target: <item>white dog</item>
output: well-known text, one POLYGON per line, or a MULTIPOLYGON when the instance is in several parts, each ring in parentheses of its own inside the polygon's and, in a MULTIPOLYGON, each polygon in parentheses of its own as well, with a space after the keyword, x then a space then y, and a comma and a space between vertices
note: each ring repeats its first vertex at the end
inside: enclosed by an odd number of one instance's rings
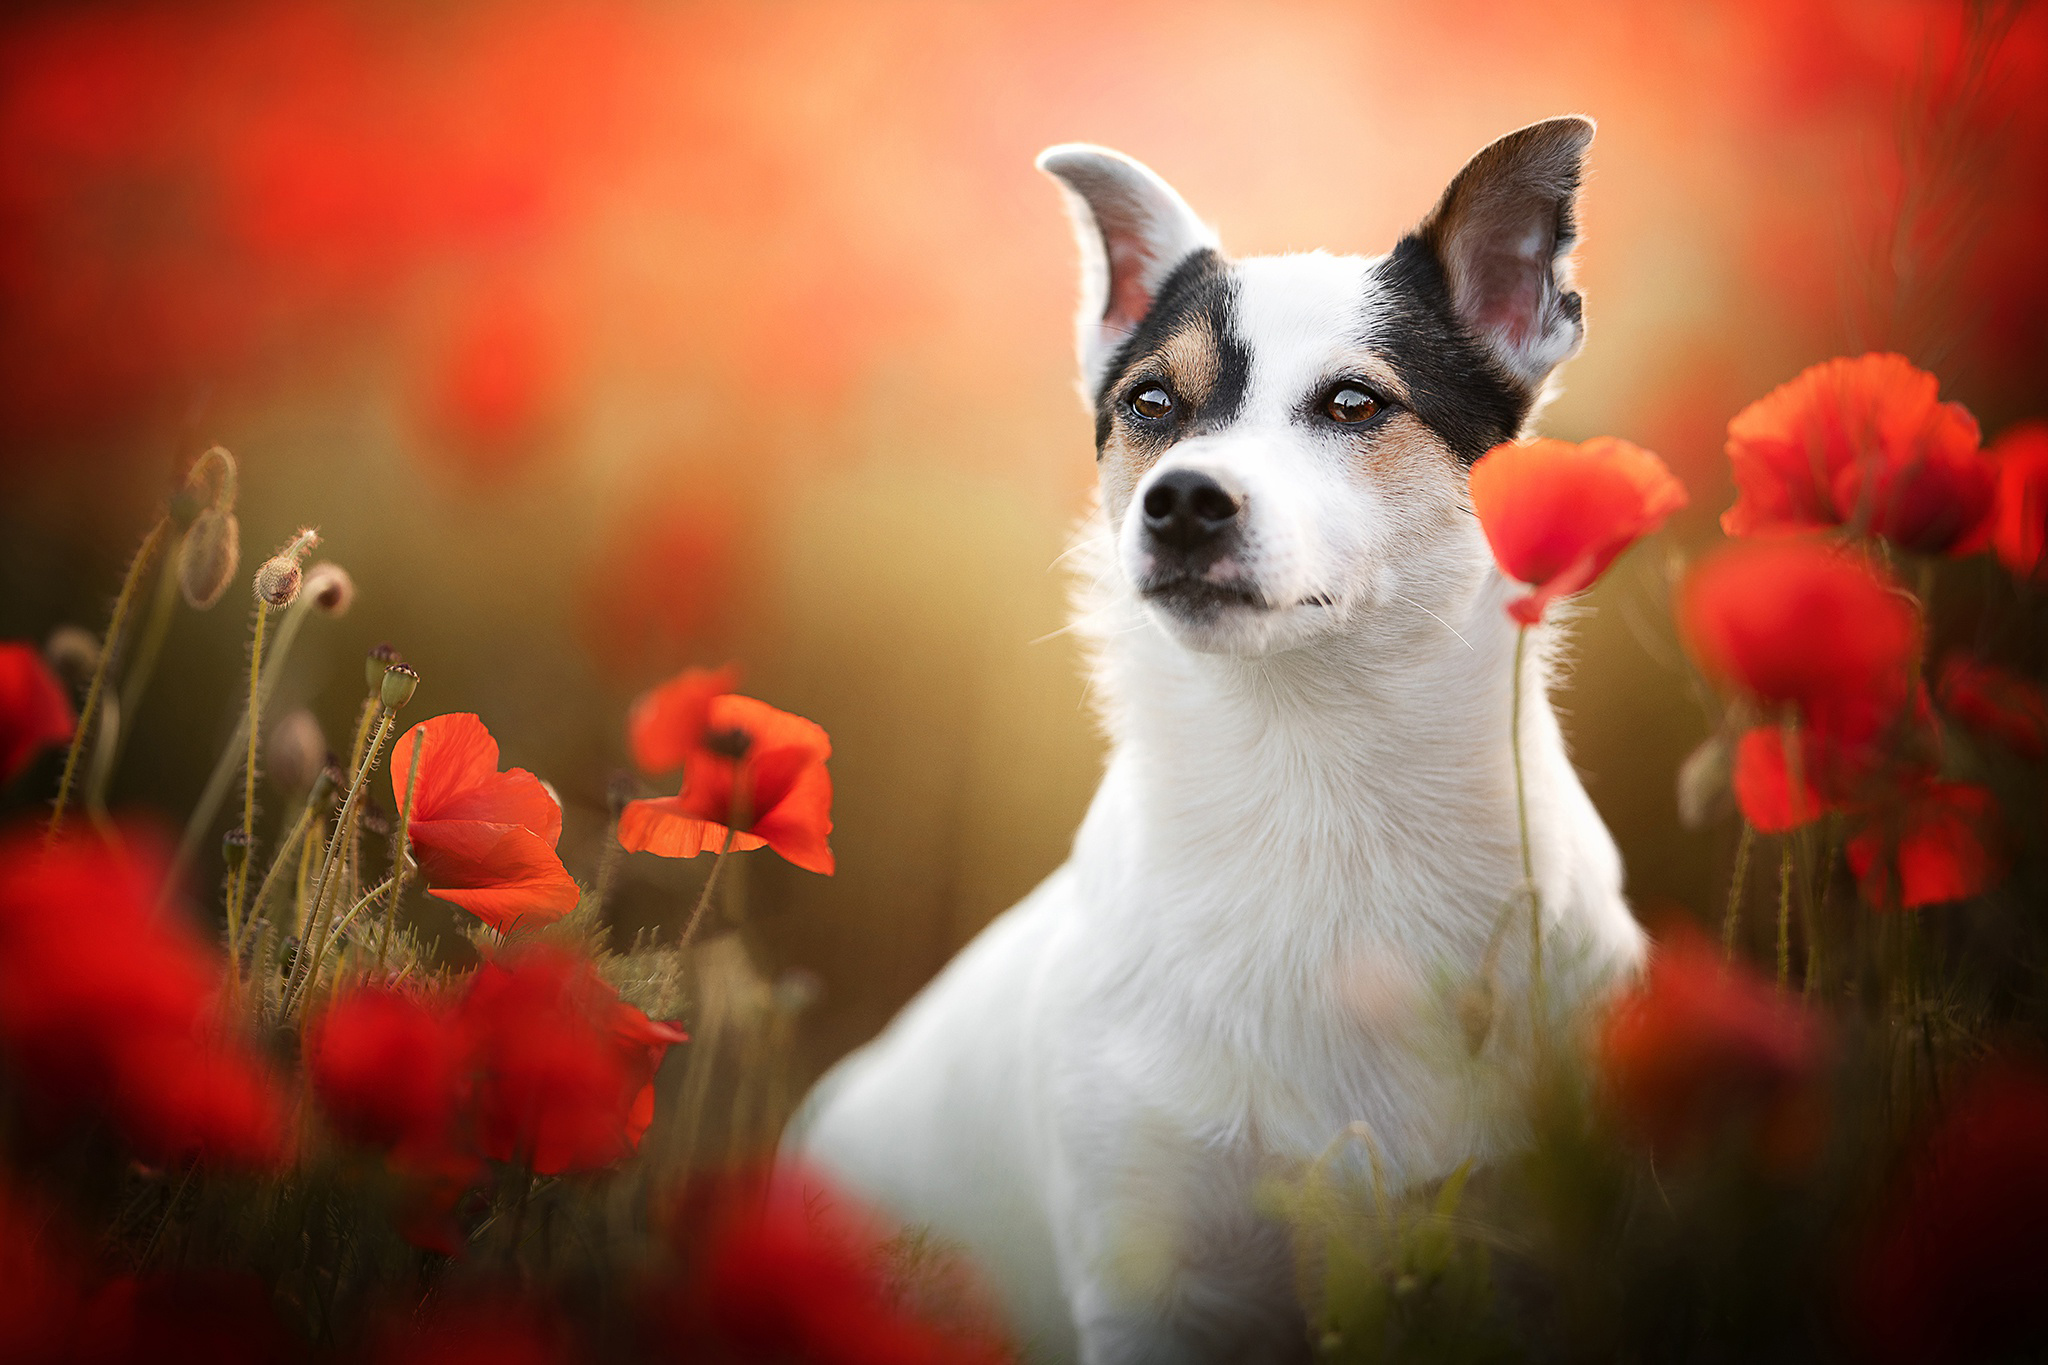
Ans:
MULTIPOLYGON (((1465 486, 1472 460, 1525 428, 1555 368, 1580 348, 1584 325, 1568 267, 1589 120, 1560 117, 1519 130, 1478 153, 1415 232, 1377 259, 1314 254, 1232 260, 1174 190, 1136 161, 1091 145, 1056 146, 1037 162, 1064 188, 1083 252, 1080 367, 1095 419, 1101 507, 1082 606, 1113 752, 1068 862, 988 928, 878 1037, 823 1080, 789 1135, 789 1150, 898 1216, 964 1246, 992 1281, 1032 1356, 1090 1362, 1290 1360, 1308 1354, 1286 1229, 1260 1211, 1254 1187, 1360 1132, 1395 1187, 1435 1178, 1514 1139, 1498 1068, 1528 1051, 1530 949, 1510 740, 1513 623, 1465 486), (1493 1027, 1475 1059, 1454 1000, 1477 983, 1500 928, 1493 1027)), ((1570 765, 1546 691, 1546 636, 1526 659, 1521 722, 1529 833, 1545 928, 1545 997, 1559 1013, 1644 951, 1622 895, 1618 853, 1570 765)))

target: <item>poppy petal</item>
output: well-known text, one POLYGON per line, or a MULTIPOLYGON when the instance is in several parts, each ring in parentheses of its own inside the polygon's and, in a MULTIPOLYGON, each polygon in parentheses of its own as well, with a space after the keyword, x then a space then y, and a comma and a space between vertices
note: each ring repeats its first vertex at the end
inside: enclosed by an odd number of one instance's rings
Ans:
MULTIPOLYGON (((630 801, 619 816, 618 837, 621 847, 629 852, 650 852, 662 857, 691 858, 708 850, 716 854, 723 845, 727 834, 726 826, 694 816, 681 796, 630 801)), ((751 833, 734 833, 731 848, 738 852, 764 847, 767 840, 751 833)))
POLYGON ((713 699, 732 690, 737 684, 739 670, 731 664, 717 669, 689 669, 640 697, 634 704, 628 718, 629 745, 635 764, 644 772, 655 775, 681 768, 701 743, 713 699))
POLYGON ((415 822, 412 827, 413 848, 434 896, 457 905, 503 932, 549 923, 571 912, 580 899, 580 888, 559 861, 550 842, 524 827, 472 821, 415 822))
POLYGON ((1744 818, 1759 834, 1783 834, 1813 821, 1831 807, 1811 782, 1810 764, 1806 764, 1802 737, 1790 735, 1778 727, 1757 727, 1744 734, 1738 744, 1732 784, 1744 818), (1789 745, 1795 745, 1801 750, 1802 772, 1795 788, 1787 761, 1789 745))
POLYGON ((12 781, 43 748, 68 742, 72 738, 75 721, 69 699, 37 649, 23 642, 0 643, 0 785, 12 781))

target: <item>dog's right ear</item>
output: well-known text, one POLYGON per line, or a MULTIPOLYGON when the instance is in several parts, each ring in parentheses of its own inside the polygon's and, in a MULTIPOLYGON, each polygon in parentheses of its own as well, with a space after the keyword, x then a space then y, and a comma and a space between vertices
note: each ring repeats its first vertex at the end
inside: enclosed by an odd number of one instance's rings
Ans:
POLYGON ((1195 251, 1219 248, 1217 236, 1162 179, 1141 164, 1115 151, 1087 144, 1061 144, 1040 153, 1035 165, 1059 182, 1067 202, 1082 256, 1081 301, 1076 323, 1077 347, 1083 378, 1091 395, 1101 386, 1110 358, 1148 313, 1162 283, 1195 251))

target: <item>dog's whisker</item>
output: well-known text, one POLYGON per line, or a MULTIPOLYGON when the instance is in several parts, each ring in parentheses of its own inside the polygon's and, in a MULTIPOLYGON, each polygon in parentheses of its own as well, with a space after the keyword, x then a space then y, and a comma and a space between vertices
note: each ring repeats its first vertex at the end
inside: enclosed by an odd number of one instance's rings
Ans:
POLYGON ((1424 605, 1399 593, 1392 593, 1393 597, 1416 608, 1442 625, 1469 650, 1476 651, 1470 642, 1448 622, 1424 605))

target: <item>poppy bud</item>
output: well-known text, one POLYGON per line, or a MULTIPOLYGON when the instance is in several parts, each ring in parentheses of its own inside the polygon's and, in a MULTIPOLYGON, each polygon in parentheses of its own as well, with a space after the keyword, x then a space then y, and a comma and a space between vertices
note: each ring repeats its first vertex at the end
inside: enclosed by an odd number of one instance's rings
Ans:
POLYGON ((331 561, 322 561, 307 570, 304 582, 304 590, 315 608, 330 617, 344 616, 353 604, 355 589, 352 578, 344 568, 331 561))
POLYGON ((1732 803, 1731 779, 1734 769, 1735 747, 1726 734, 1715 734, 1699 745, 1683 762, 1677 776, 1677 810, 1682 827, 1691 830, 1703 829, 1728 812, 1732 803))
POLYGON ((180 591, 188 605, 197 610, 207 610, 220 599, 238 568, 240 555, 239 526, 235 516, 209 507, 200 512, 187 529, 181 543, 178 577, 180 591))
POLYGON ((419 680, 419 674, 407 665, 401 663, 392 665, 385 670, 380 685, 379 700, 384 707, 395 710, 404 706, 413 696, 419 680))
POLYGON ((311 712, 302 708, 287 714, 270 731, 266 748, 265 767, 272 781, 285 791, 294 792, 310 790, 326 764, 328 750, 320 725, 311 712))
POLYGON ((327 757, 328 761, 315 779, 308 797, 309 804, 315 811, 331 807, 336 794, 347 786, 348 776, 341 768, 331 751, 327 757))
POLYGON ((380 689, 387 668, 403 663, 402 655, 390 643, 380 643, 367 653, 365 668, 366 684, 373 690, 380 689))
POLYGON ((75 685, 85 683, 97 668, 100 652, 99 638, 83 628, 73 625, 63 625, 54 629, 46 640, 44 654, 52 669, 75 685))
POLYGON ((182 487, 172 494, 168 504, 167 515, 173 527, 181 531, 191 526, 202 511, 210 510, 209 504, 200 493, 188 486, 182 487))
POLYGON ((223 837, 223 855, 230 873, 238 873, 247 862, 253 841, 252 837, 246 829, 238 827, 228 830, 223 837))
POLYGON ((303 580, 301 561, 319 542, 318 533, 311 528, 302 528, 289 543, 261 566, 255 580, 254 589, 257 600, 272 609, 281 609, 290 605, 299 593, 303 580))

